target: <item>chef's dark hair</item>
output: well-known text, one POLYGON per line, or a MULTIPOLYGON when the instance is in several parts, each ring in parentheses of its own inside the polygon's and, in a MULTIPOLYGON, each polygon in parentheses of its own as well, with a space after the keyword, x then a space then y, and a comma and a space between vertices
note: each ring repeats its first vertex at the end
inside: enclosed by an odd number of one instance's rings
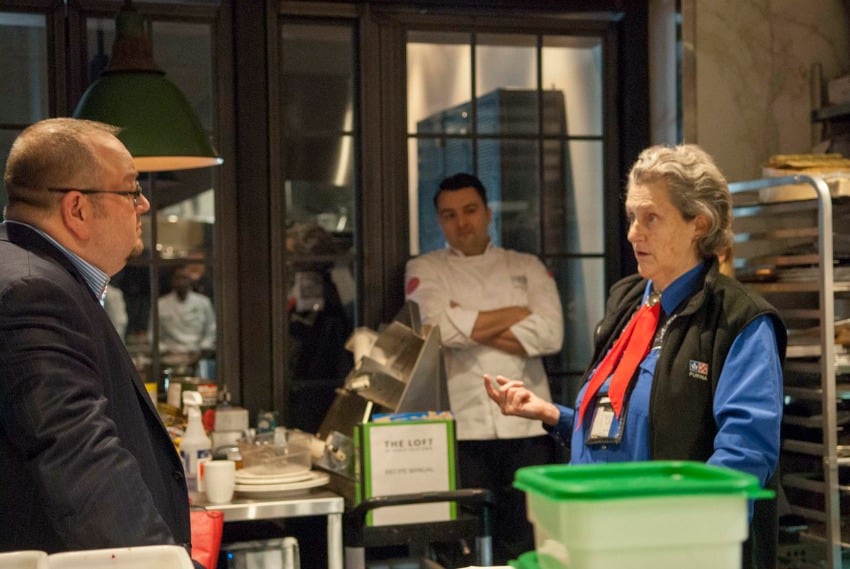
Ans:
POLYGON ((486 190, 479 178, 471 174, 465 173, 458 173, 443 179, 440 183, 438 189, 433 198, 435 208, 438 208, 438 197, 444 191, 454 191, 472 187, 477 191, 482 200, 485 207, 487 206, 487 201, 486 190))

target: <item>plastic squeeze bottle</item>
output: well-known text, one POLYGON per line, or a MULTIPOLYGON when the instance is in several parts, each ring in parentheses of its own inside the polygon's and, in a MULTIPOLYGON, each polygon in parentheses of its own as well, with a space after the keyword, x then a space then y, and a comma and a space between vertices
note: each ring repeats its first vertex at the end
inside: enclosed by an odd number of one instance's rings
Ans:
POLYGON ((184 408, 187 412, 188 418, 188 424, 180 443, 180 452, 189 488, 195 490, 199 489, 197 483, 199 461, 210 458, 212 444, 204 429, 200 409, 202 401, 202 395, 196 391, 184 391, 182 395, 184 408))

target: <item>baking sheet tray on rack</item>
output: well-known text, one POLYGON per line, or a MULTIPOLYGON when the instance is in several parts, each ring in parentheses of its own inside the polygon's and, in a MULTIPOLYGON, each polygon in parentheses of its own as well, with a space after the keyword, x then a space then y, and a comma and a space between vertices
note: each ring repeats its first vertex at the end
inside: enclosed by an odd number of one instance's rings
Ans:
MULTIPOLYGON (((770 187, 759 190, 759 198, 762 203, 770 203, 790 201, 809 200, 816 198, 815 189, 808 183, 802 183, 770 187)), ((821 175, 826 183, 833 198, 850 197, 850 171, 841 171, 821 175)), ((781 175, 816 175, 805 172, 790 171, 782 171, 781 175)))

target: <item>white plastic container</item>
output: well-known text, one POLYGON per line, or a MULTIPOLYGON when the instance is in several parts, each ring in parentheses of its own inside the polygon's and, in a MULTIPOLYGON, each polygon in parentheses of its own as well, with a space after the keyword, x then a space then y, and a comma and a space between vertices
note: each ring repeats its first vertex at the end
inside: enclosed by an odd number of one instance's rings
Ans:
POLYGON ((184 465, 185 472, 190 489, 201 490, 197 484, 199 462, 210 459, 212 455, 212 444, 204 429, 201 417, 200 406, 202 402, 202 395, 196 391, 183 391, 183 404, 188 414, 188 422, 186 430, 180 442, 180 452, 184 465))
POLYGON ((248 410, 241 407, 225 405, 221 405, 216 408, 215 417, 215 431, 223 432, 226 431, 234 431, 241 432, 249 429, 249 421, 248 410))
POLYGON ((542 569, 739 569, 741 565, 741 544, 748 535, 748 498, 770 497, 774 493, 760 489, 757 478, 730 469, 708 466, 702 463, 654 461, 648 462, 572 466, 556 465, 523 468, 517 472, 515 486, 526 492, 529 518, 534 527, 537 562, 542 569))
POLYGON ((0 569, 48 569, 48 555, 46 552, 37 550, 19 550, 21 551, 6 552, 0 553, 0 569))
POLYGON ((56 553, 48 557, 48 569, 193 569, 192 561, 185 549, 176 545, 156 545, 133 547, 90 550, 56 553))

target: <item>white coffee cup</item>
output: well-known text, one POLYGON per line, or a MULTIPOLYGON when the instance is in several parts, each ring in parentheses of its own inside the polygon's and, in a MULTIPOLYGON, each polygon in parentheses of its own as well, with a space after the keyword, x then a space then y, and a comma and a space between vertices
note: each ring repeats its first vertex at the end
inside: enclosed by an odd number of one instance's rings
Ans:
POLYGON ((235 486, 235 462, 230 460, 212 460, 203 464, 203 472, 204 486, 208 502, 215 504, 229 503, 233 497, 235 486))

